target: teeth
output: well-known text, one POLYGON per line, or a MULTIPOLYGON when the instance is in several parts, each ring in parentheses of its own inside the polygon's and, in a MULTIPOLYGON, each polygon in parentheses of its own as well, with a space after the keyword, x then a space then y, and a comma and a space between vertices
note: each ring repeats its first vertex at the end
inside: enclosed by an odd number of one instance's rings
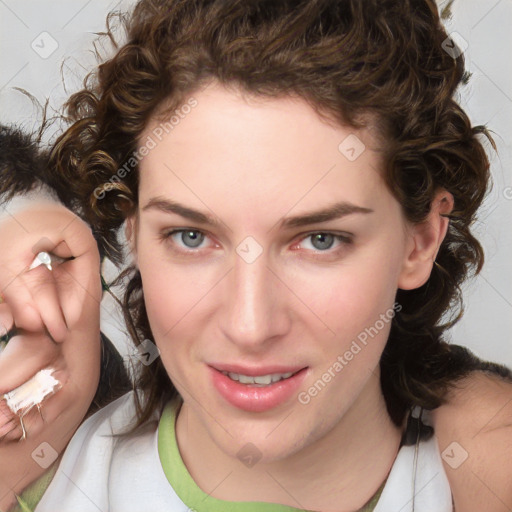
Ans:
POLYGON ((255 376, 254 378, 254 382, 257 384, 264 385, 268 385, 272 383, 272 375, 266 375, 264 376, 255 376))
POLYGON ((233 380, 245 384, 260 386, 266 386, 284 379, 286 379, 292 376, 293 372, 271 374, 259 376, 250 376, 229 372, 222 371, 223 374, 227 376, 233 380))

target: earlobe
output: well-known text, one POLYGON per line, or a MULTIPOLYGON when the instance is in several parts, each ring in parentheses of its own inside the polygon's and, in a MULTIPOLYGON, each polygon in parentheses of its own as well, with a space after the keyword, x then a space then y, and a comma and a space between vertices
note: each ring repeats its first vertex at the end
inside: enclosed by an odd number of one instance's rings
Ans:
POLYGON ((426 220, 410 227, 402 269, 398 281, 398 289, 410 290, 421 287, 429 278, 440 247, 446 235, 449 224, 449 218, 445 216, 452 211, 454 203, 453 195, 444 189, 437 193, 432 203, 430 212, 426 220))

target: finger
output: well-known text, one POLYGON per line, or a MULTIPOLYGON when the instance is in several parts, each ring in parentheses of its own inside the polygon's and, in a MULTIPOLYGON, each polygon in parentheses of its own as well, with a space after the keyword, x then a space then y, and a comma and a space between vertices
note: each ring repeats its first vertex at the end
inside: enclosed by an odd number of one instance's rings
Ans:
MULTIPOLYGON (((89 300, 101 301, 101 285, 99 279, 99 256, 97 246, 89 226, 70 211, 59 212, 58 219, 59 223, 65 223, 55 237, 55 230, 49 235, 40 237, 37 242, 26 241, 24 245, 31 247, 31 251, 14 252, 17 257, 6 260, 7 264, 0 269, 0 288, 11 305, 17 326, 23 329, 37 331, 46 328, 57 341, 62 340, 66 332, 66 328, 79 318, 83 309, 80 301, 89 300), (63 258, 77 257, 76 261, 64 263, 62 272, 55 273, 54 279, 55 293, 51 287, 52 280, 45 281, 42 277, 47 269, 43 264, 26 272, 39 251, 45 251, 63 258), (7 268, 17 271, 9 273, 7 268)), ((53 225, 50 217, 49 224, 53 225)))
MULTIPOLYGON (((66 232, 67 238, 56 245, 52 254, 52 271, 57 295, 51 298, 58 301, 68 330, 71 330, 78 320, 90 312, 91 307, 99 308, 102 294, 99 265, 99 254, 96 243, 88 227, 81 221, 69 226, 74 228, 72 234, 66 232)), ((44 269, 38 271, 44 274, 44 269)), ((42 305, 41 312, 44 316, 42 305)))
POLYGON ((54 253, 64 258, 69 258, 72 254, 73 258, 63 262, 55 269, 56 283, 59 299, 67 326, 70 330, 81 317, 89 311, 91 307, 100 307, 102 293, 100 275, 100 263, 99 254, 96 242, 89 227, 77 217, 75 222, 69 225, 67 229, 63 231, 64 241, 56 247, 54 253))
POLYGON ((34 301, 30 292, 22 278, 22 273, 15 274, 4 266, 0 270, 0 284, 5 303, 8 304, 13 317, 16 319, 16 327, 30 331, 43 331, 45 327, 40 314, 35 307, 34 301))
POLYGON ((72 213, 72 219, 60 233, 61 239, 64 244, 55 248, 64 251, 69 250, 70 252, 69 256, 73 255, 73 256, 77 257, 86 253, 90 252, 92 248, 98 248, 90 227, 81 218, 72 213))
POLYGON ((19 331, 19 333, 9 340, 5 348, 0 356, 0 396, 12 390, 28 381, 31 378, 41 369, 52 365, 59 356, 59 348, 45 333, 32 333, 24 331, 19 331))
MULTIPOLYGON (((13 277, 5 288, 3 294, 6 300, 10 305, 15 321, 16 327, 29 331, 48 331, 55 341, 63 341, 67 333, 67 328, 60 304, 54 277, 44 264, 31 269, 29 268, 39 261, 39 254, 26 269, 13 277)), ((4 266, 4 272, 9 273, 4 266)))
POLYGON ((90 313, 91 308, 99 309, 101 302, 102 294, 99 265, 97 267, 97 259, 94 255, 85 254, 61 265, 58 270, 59 274, 57 281, 57 288, 63 312, 68 328, 72 329, 83 316, 90 313))
POLYGON ((16 430, 17 424, 16 420, 12 412, 7 405, 4 399, 0 399, 0 442, 10 433, 16 430))
MULTIPOLYGON (((30 292, 35 308, 39 313, 43 323, 53 339, 58 342, 64 341, 68 332, 57 289, 56 278, 54 270, 50 270, 44 265, 40 265, 24 273, 21 277, 21 279, 30 292)), ((15 315, 15 323, 18 319, 15 315)))

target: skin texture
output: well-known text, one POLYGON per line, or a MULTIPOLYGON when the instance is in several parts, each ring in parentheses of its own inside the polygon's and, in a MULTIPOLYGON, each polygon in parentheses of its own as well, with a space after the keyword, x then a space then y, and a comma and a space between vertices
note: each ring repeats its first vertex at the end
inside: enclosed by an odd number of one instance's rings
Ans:
MULTIPOLYGON (((138 213, 127 222, 127 236, 142 277, 147 313, 163 363, 184 401, 177 420, 177 438, 182 456, 197 485, 219 499, 268 501, 323 511, 352 510, 362 506, 384 481, 396 456, 401 433, 389 419, 379 384, 379 359, 389 334, 389 322, 306 406, 296 396, 266 412, 245 412, 227 403, 211 384, 208 364, 237 363, 251 368, 274 364, 307 366, 307 375, 301 390, 307 390, 346 352, 359 334, 392 309, 397 288, 418 288, 428 279, 436 255, 447 228, 447 219, 439 215, 450 211, 454 199, 445 191, 438 191, 428 221, 414 227, 405 222, 399 204, 387 190, 379 174, 380 154, 371 130, 359 131, 324 121, 303 100, 290 98, 266 99, 243 96, 238 90, 228 90, 214 82, 195 96, 199 105, 155 146, 141 162, 138 213), (343 200, 374 211, 368 214, 354 213, 335 220, 286 229, 281 226, 282 219, 322 209, 343 200), (217 227, 145 206, 154 199, 177 202, 218 219, 217 227), (337 148, 352 133, 367 147, 358 158, 351 162, 337 148), (321 250, 312 244, 312 234, 327 232, 351 237, 352 243, 335 240, 331 249, 321 250), (250 265, 235 250, 250 235, 263 251, 250 265), (165 238, 174 229, 200 230, 206 236, 199 247, 191 250, 179 233, 165 238), (256 446, 261 458, 251 469, 242 465, 236 453, 249 442, 256 446)), ((160 121, 152 120, 139 140, 146 141, 160 121)))
MULTIPOLYGON (((12 216, 7 215, 0 218, 0 240, 10 242, 2 247, 0 265, 0 285, 5 300, 0 306, 0 321, 8 331, 15 325, 20 333, 13 337, 0 355, 0 395, 28 381, 39 369, 51 367, 58 370, 57 377, 63 384, 62 389, 43 402, 44 423, 35 407, 24 419, 29 438, 19 443, 22 432, 17 420, 6 423, 5 414, 2 418, 0 446, 0 510, 5 510, 15 502, 15 496, 45 471, 32 457, 34 450, 41 455, 40 443, 47 442, 57 454, 61 453, 88 410, 98 385, 100 364, 99 305, 101 298, 98 250, 90 229, 82 220, 58 203, 46 202, 30 206, 12 216), (38 251, 52 252, 53 271, 49 271, 44 265, 27 270, 38 251), (76 259, 68 260, 71 255, 76 259)), ((43 448, 45 457, 53 457, 51 450, 43 448)))
POLYGON ((433 411, 432 417, 440 452, 446 454, 443 458, 444 467, 451 486, 456 512, 475 511, 506 512, 512 509, 512 479, 510 462, 512 455, 512 384, 494 376, 487 375, 482 372, 476 372, 458 384, 458 389, 452 391, 446 404, 433 411))

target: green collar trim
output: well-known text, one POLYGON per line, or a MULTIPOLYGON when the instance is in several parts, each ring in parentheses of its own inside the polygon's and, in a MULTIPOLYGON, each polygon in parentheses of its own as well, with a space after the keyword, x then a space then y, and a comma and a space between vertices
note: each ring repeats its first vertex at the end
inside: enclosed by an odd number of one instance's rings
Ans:
MULTIPOLYGON (((159 423, 158 434, 158 451, 163 470, 168 481, 180 499, 192 510, 196 512, 299 512, 303 510, 288 506, 264 502, 234 502, 217 499, 204 492, 195 482, 188 471, 181 457, 176 439, 175 431, 176 413, 179 408, 179 403, 168 403, 165 407, 159 423)), ((376 493, 371 499, 359 512, 372 512, 376 506, 386 482, 384 482, 376 493)))
POLYGON ((58 462, 53 464, 49 470, 44 473, 41 477, 31 484, 22 492, 21 496, 16 496, 18 504, 10 511, 13 512, 31 512, 34 510, 46 491, 52 480, 57 470, 58 462))

